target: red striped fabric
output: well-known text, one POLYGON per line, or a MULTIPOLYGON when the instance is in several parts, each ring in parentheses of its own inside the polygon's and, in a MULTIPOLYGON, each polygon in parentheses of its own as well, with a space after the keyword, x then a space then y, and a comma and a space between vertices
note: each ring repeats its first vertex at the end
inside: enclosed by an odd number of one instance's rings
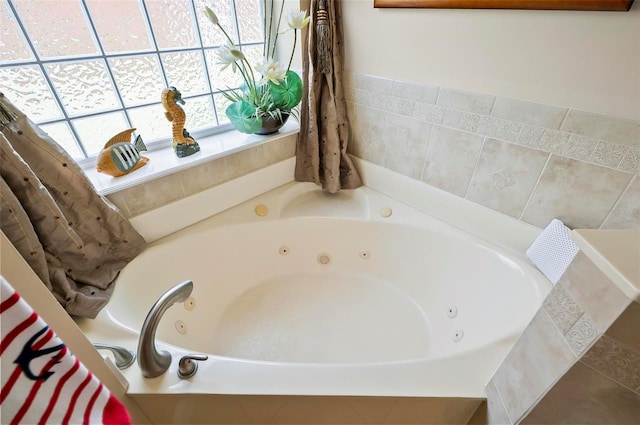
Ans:
POLYGON ((1 289, 0 296, 0 348, 1 368, 0 407, 2 411, 2 424, 88 424, 127 425, 131 423, 128 413, 124 407, 92 373, 76 358, 72 354, 52 330, 47 325, 15 291, 4 278, 0 276, 1 289))

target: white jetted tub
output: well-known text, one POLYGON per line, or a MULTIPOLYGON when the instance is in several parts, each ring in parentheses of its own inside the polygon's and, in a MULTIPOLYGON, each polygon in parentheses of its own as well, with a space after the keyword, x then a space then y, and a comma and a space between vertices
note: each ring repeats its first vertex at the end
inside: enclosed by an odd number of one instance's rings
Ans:
MULTIPOLYGON (((156 337, 158 347, 174 354, 170 370, 156 379, 143 379, 137 364, 123 371, 133 394, 229 394, 483 398, 486 384, 541 304, 551 285, 526 259, 521 251, 489 242, 367 187, 328 196, 313 185, 293 182, 152 243, 146 251, 129 264, 121 274, 111 301, 95 320, 79 320, 79 324, 92 342, 111 342, 136 350, 138 333, 151 306, 170 287, 185 280, 192 280, 195 288, 186 303, 172 306, 162 318, 156 337), (200 363, 197 375, 185 381, 176 376, 178 358, 187 353, 208 353, 209 359, 200 363)), ((528 227, 526 240, 536 232, 528 227)), ((507 227, 521 226, 512 219, 507 227)))
MULTIPOLYGON (((431 188, 425 194, 418 192, 428 186, 385 171, 373 173, 364 162, 360 164, 372 185, 334 195, 325 194, 313 184, 291 182, 157 240, 121 272, 110 304, 93 320, 81 319, 77 322, 92 342, 111 343, 136 351, 140 329, 151 306, 167 289, 187 279, 194 282, 191 298, 166 310, 156 333, 156 345, 174 356, 169 370, 157 378, 144 379, 137 363, 122 372, 132 397, 157 421, 217 423, 243 423, 223 415, 218 419, 194 413, 238 408, 237 414, 280 404, 286 417, 259 417, 258 423, 312 423, 328 409, 326 403, 340 403, 372 412, 388 404, 402 414, 394 417, 392 409, 373 422, 416 423, 464 423, 485 396, 484 387, 542 303, 552 284, 524 257, 524 251, 541 230, 431 188), (182 380, 177 376, 178 359, 188 353, 207 354, 194 377, 182 380), (391 184, 412 207, 372 189, 391 184), (320 410, 299 416, 300 404, 320 410), (436 411, 435 416, 423 416, 428 411, 436 411)), ((134 220, 141 227, 151 216, 156 234, 168 232, 177 211, 190 215, 182 203, 134 220)), ((370 423, 371 419, 355 419, 341 413, 330 423, 370 423)), ((238 188, 251 187, 251 181, 238 183, 238 188)), ((201 209, 215 203, 196 201, 201 209)), ((264 177, 256 176, 252 183, 264 182, 264 177)), ((227 199, 231 190, 219 199, 227 199)))

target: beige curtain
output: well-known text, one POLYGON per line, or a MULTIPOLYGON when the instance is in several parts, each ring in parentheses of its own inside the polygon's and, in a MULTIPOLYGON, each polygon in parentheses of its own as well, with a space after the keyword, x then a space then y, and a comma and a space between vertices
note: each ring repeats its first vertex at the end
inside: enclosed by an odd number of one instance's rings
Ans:
POLYGON ((12 104, 0 92, 0 172, 1 227, 3 232, 70 315, 93 318, 108 301, 114 288, 114 281, 122 268, 145 248, 146 242, 107 199, 99 196, 80 168, 62 148, 12 104))
POLYGON ((363 184, 347 152, 347 147, 350 131, 343 86, 343 40, 341 8, 340 0, 310 0, 309 12, 312 20, 303 33, 303 73, 304 91, 300 114, 300 133, 297 141, 295 179, 299 181, 313 182, 322 186, 323 190, 334 193, 342 189, 355 189, 363 184))

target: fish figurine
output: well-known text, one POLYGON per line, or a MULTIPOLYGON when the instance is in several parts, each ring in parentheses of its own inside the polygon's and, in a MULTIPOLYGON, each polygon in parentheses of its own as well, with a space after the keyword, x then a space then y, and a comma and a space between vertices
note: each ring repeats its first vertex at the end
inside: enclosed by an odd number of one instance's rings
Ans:
POLYGON ((140 152, 147 150, 140 135, 138 135, 133 143, 130 142, 132 134, 137 128, 131 128, 117 134, 109 140, 99 154, 97 160, 96 167, 97 171, 106 174, 116 177, 122 176, 142 167, 148 163, 149 158, 140 155, 140 152))

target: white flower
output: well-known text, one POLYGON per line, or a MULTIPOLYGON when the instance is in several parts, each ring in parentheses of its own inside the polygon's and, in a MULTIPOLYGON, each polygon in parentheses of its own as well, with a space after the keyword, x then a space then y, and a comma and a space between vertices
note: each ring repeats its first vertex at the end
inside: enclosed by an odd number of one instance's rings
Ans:
POLYGON ((225 65, 220 69, 225 70, 230 64, 234 73, 237 68, 236 61, 244 59, 244 55, 236 46, 229 42, 218 49, 218 64, 225 65))
POLYGON ((211 9, 207 6, 205 6, 205 13, 207 17, 214 25, 218 25, 218 19, 216 15, 213 11, 212 9, 211 9))
POLYGON ((289 28, 294 30, 303 28, 307 26, 310 20, 310 16, 306 16, 306 11, 302 10, 291 9, 288 13, 285 20, 289 28))
POLYGON ((284 79, 286 74, 286 70, 280 66, 279 62, 275 62, 272 58, 266 60, 263 64, 256 64, 256 70, 262 75, 262 79, 258 83, 259 86, 266 84, 269 81, 276 85, 279 85, 279 80, 284 79))

